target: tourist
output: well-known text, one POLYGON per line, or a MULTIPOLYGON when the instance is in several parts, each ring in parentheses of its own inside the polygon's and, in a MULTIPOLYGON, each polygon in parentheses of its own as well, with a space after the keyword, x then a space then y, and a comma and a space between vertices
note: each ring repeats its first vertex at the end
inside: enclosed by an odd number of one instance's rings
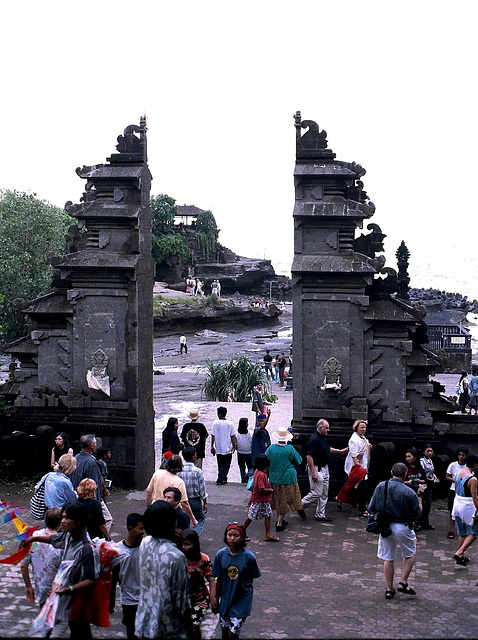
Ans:
POLYGON ((185 446, 196 447, 197 458, 195 462, 196 466, 202 469, 205 456, 205 451, 206 441, 209 434, 204 424, 199 422, 198 421, 200 415, 198 409, 192 409, 189 413, 190 422, 186 423, 182 428, 181 435, 181 439, 185 446))
POLYGON ((190 519, 193 527, 196 527, 198 523, 193 514, 190 506, 184 481, 177 475, 183 468, 183 463, 180 455, 172 455, 167 461, 165 469, 159 469, 154 473, 146 490, 146 506, 149 506, 156 501, 164 499, 163 490, 169 487, 176 487, 181 493, 181 505, 184 510, 190 519))
POLYGON ((110 531, 113 523, 113 518, 106 504, 106 499, 110 494, 109 488, 111 485, 111 481, 107 479, 108 471, 108 463, 111 458, 111 449, 107 446, 101 446, 96 450, 95 455, 99 464, 102 477, 102 497, 101 504, 106 526, 109 532, 110 531))
POLYGON ((201 632, 200 627, 201 623, 204 619, 206 610, 210 605, 216 606, 215 589, 215 581, 211 574, 212 572, 212 564, 209 557, 205 554, 201 552, 199 536, 196 530, 190 529, 184 531, 184 538, 182 547, 182 551, 187 559, 189 582, 192 610, 192 623, 194 634, 193 638, 201 640, 201 632))
POLYGON ((219 280, 217 278, 216 283, 217 295, 219 299, 221 296, 221 284, 219 280))
POLYGON ((271 378, 271 381, 273 381, 274 377, 272 369, 272 363, 273 359, 270 353, 270 349, 266 349, 266 353, 263 358, 264 363, 265 375, 267 379, 271 378))
POLYGON ((269 446, 265 453, 270 465, 269 478, 273 491, 271 505, 272 509, 277 512, 276 531, 283 531, 288 523, 283 517, 288 513, 296 510, 301 518, 305 519, 306 515, 303 509, 299 486, 297 479, 297 466, 301 464, 302 458, 290 442, 294 438, 286 427, 280 427, 272 436, 274 443, 269 446))
POLYGON ((475 415, 478 414, 478 379, 477 370, 474 366, 473 371, 473 376, 470 381, 468 387, 469 399, 468 403, 470 407, 470 414, 474 411, 475 415))
POLYGON ((217 281, 214 279, 211 284, 211 295, 216 295, 217 297, 217 281))
POLYGON ((235 523, 227 525, 224 536, 224 541, 227 546, 218 551, 214 560, 212 574, 216 579, 216 602, 211 608, 214 613, 219 613, 219 619, 223 640, 227 638, 232 639, 237 638, 246 619, 251 614, 253 595, 253 580, 261 576, 257 563, 255 555, 245 548, 246 544, 246 533, 241 525, 235 523))
POLYGON ((189 503, 192 511, 198 523, 195 529, 200 536, 204 529, 206 515, 208 510, 207 493, 203 470, 196 466, 196 461, 197 455, 195 447, 188 446, 184 448, 182 454, 184 461, 183 470, 178 472, 178 476, 184 481, 189 503))
POLYGON ((42 542, 52 544, 54 548, 62 549, 61 561, 74 561, 68 575, 69 584, 56 590, 60 596, 55 618, 55 624, 52 635, 59 637, 67 637, 68 625, 71 633, 70 638, 77 640, 87 640, 92 638, 90 623, 80 619, 70 620, 70 612, 79 591, 93 587, 99 577, 100 567, 99 555, 95 545, 91 544, 86 527, 88 519, 88 509, 77 500, 64 507, 59 532, 35 537, 30 537, 20 542, 20 549, 34 542, 42 542))
POLYGON ((263 389, 263 385, 260 381, 253 390, 252 395, 252 404, 251 409, 256 415, 256 425, 257 423, 257 418, 259 415, 264 413, 264 402, 262 393, 263 389))
POLYGON ((456 493, 452 512, 452 516, 455 520, 456 528, 459 538, 459 547, 456 553, 453 557, 456 563, 460 565, 466 566, 470 559, 464 555, 466 550, 473 544, 478 534, 478 522, 475 515, 478 510, 477 479, 474 474, 478 466, 478 456, 473 454, 467 454, 465 461, 465 469, 461 470, 455 477, 455 487, 456 493))
POLYGON ((220 406, 217 410, 218 419, 213 422, 211 433, 211 451, 212 455, 216 455, 218 471, 216 485, 226 485, 233 454, 237 447, 236 431, 232 422, 226 419, 227 412, 227 408, 220 406))
POLYGON ((40 479, 35 488, 36 492, 42 482, 45 482, 44 495, 45 508, 62 507, 71 502, 77 500, 77 494, 73 487, 72 483, 69 476, 73 473, 76 467, 76 459, 70 454, 63 454, 56 465, 57 471, 50 472, 40 479))
MULTIPOLYGON (((405 485, 417 492, 419 486, 423 484, 423 492, 426 487, 426 475, 420 463, 418 450, 414 448, 411 448, 406 451, 405 456, 407 471, 405 479, 405 485)), ((422 504, 422 509, 420 517, 420 522, 415 523, 415 531, 420 531, 422 527, 422 522, 427 522, 429 516, 431 505, 427 498, 426 504, 422 504)))
POLYGON ((170 504, 160 500, 147 508, 144 514, 144 528, 147 536, 142 540, 139 553, 140 590, 135 625, 135 635, 139 638, 163 638, 188 639, 193 637, 188 579, 187 562, 185 556, 174 543, 176 516, 176 512, 170 504))
POLYGON ((280 379, 279 372, 279 368, 280 356, 278 353, 274 358, 272 363, 274 374, 274 378, 276 383, 279 383, 280 379))
POLYGON ((244 522, 243 527, 245 532, 250 524, 253 520, 259 520, 264 519, 265 531, 264 541, 269 542, 274 542, 279 541, 279 538, 271 534, 271 520, 272 514, 271 501, 273 490, 271 486, 267 475, 266 470, 269 465, 269 458, 264 454, 260 454, 256 457, 255 464, 255 469, 253 477, 253 488, 251 497, 249 503, 248 515, 244 522))
POLYGON ((446 479, 451 482, 449 489, 448 498, 449 524, 449 531, 447 535, 448 539, 453 539, 455 536, 454 530, 455 526, 455 522, 451 515, 452 513, 455 495, 455 478, 459 472, 465 469, 465 459, 469 452, 468 447, 458 447, 455 452, 454 461, 450 463, 446 471, 446 479))
POLYGON ((468 379, 466 371, 463 371, 457 384, 458 398, 458 402, 460 409, 460 413, 466 413, 466 407, 470 400, 468 379))
POLYGON ((341 449, 331 448, 327 440, 327 435, 330 429, 328 421, 324 419, 320 419, 317 423, 316 427, 316 431, 309 439, 306 446, 307 458, 307 468, 310 487, 310 491, 302 500, 303 509, 312 503, 316 502, 315 520, 328 523, 332 522, 332 519, 326 516, 326 508, 328 500, 328 496, 329 482, 330 478, 328 465, 331 453, 338 454, 344 454, 348 452, 348 447, 341 449))
POLYGON ((257 417, 257 423, 252 435, 251 451, 252 457, 252 464, 254 467, 256 456, 265 452, 271 443, 270 435, 267 429, 267 426, 271 415, 271 411, 268 407, 265 413, 259 414, 257 417))
POLYGON ((426 479, 425 491, 422 495, 422 514, 419 521, 421 528, 425 530, 435 530, 434 526, 430 524, 429 519, 433 495, 433 486, 440 481, 439 480, 435 473, 434 466, 432 458, 434 454, 433 449, 430 444, 425 444, 423 450, 423 457, 420 458, 420 463, 425 473, 426 479))
POLYGON ((387 498, 384 511, 390 516, 390 535, 386 537, 378 535, 378 549, 377 556, 385 563, 383 567, 386 585, 385 599, 391 599, 395 596, 394 579, 394 565, 399 548, 403 558, 401 577, 397 590, 408 595, 416 595, 415 590, 408 586, 408 579, 415 561, 416 547, 416 536, 413 526, 413 521, 419 516, 421 508, 421 494, 424 489, 424 485, 420 486, 417 493, 407 486, 404 481, 407 474, 407 466, 400 462, 394 464, 391 472, 392 478, 379 484, 376 488, 368 507, 370 513, 376 513, 384 510, 383 506, 385 502, 385 492, 387 488, 387 498))
POLYGON ((283 387, 284 385, 285 372, 287 364, 287 360, 283 352, 280 355, 280 359, 278 363, 280 386, 283 387))
POLYGON ((101 502, 103 498, 102 493, 102 477, 100 467, 94 455, 97 448, 97 441, 95 436, 91 434, 81 436, 80 440, 81 452, 76 455, 77 464, 76 469, 72 474, 71 478, 73 486, 75 490, 84 478, 89 478, 95 481, 97 486, 96 491, 96 498, 101 502))
POLYGON ((184 351, 187 356, 188 349, 186 336, 184 334, 182 335, 181 335, 179 339, 180 345, 180 355, 182 355, 184 349, 184 351))
POLYGON ((367 517, 368 513, 366 509, 367 491, 367 478, 370 459, 370 452, 371 446, 365 435, 368 423, 364 420, 356 420, 352 427, 353 433, 348 443, 349 450, 344 465, 344 470, 348 477, 342 488, 337 496, 336 500, 338 508, 341 509, 343 502, 351 504, 354 506, 358 505, 359 515, 363 517, 367 517))
POLYGON ((163 500, 171 505, 175 509, 176 513, 176 527, 182 531, 190 528, 190 520, 186 513, 180 505, 181 499, 181 492, 175 487, 166 487, 163 492, 163 500))
MULTIPOLYGON (((37 547, 34 549, 21 561, 20 568, 22 576, 26 589, 26 601, 33 603, 37 603, 41 609, 51 591, 57 570, 60 564, 61 550, 53 548, 50 544, 38 543, 37 547), (30 564, 32 568, 34 588, 32 585, 29 572, 30 564)), ((60 530, 61 516, 61 509, 58 507, 54 507, 47 510, 45 514, 45 528, 40 529, 33 533, 33 538, 45 535, 52 535, 60 530)))
POLYGON ((94 480, 86 478, 80 482, 77 489, 78 495, 78 502, 84 504, 88 511, 88 518, 87 527, 88 533, 91 539, 102 538, 110 540, 109 532, 106 525, 102 510, 100 501, 96 499, 96 484, 94 480))
POLYGON ((163 455, 166 451, 170 451, 174 454, 178 455, 183 448, 183 446, 180 441, 178 433, 179 425, 178 419, 175 417, 170 417, 167 422, 167 424, 162 433, 162 451, 163 455))
POLYGON ((69 446, 68 435, 64 432, 58 432, 55 437, 55 445, 52 450, 51 455, 51 466, 52 470, 56 470, 55 466, 58 462, 60 457, 65 454, 73 455, 73 449, 69 446))
MULTIPOLYGON (((113 573, 117 575, 117 580, 120 586, 120 601, 122 609, 122 623, 126 628, 127 640, 136 640, 135 627, 136 612, 138 607, 140 588, 139 551, 140 545, 144 535, 144 516, 138 513, 129 513, 126 520, 127 537, 115 546, 119 553, 112 558, 113 573)), ((112 586, 112 597, 110 603, 114 602, 114 590, 112 586)), ((110 612, 115 609, 110 605, 110 612)))
POLYGON ((237 442, 237 460, 240 472, 242 483, 247 483, 249 478, 253 471, 252 458, 252 436, 249 432, 248 427, 248 419, 244 417, 239 419, 238 427, 236 436, 237 442))

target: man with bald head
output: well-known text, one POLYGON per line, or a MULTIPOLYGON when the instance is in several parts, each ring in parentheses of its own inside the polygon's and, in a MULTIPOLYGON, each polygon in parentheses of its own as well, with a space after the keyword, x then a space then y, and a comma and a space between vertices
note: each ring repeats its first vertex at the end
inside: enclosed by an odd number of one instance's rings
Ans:
MULTIPOLYGON (((329 470, 328 465, 331 453, 337 454, 343 454, 348 452, 348 447, 340 450, 330 447, 326 437, 330 428, 329 423, 324 419, 320 419, 317 423, 317 430, 308 440, 306 449, 307 455, 307 467, 310 487, 310 491, 302 500, 303 508, 315 502, 317 503, 314 520, 324 522, 332 522, 331 518, 326 517, 326 506, 328 501, 329 479, 329 470)), ((299 514, 304 520, 306 516, 303 510, 299 514)))

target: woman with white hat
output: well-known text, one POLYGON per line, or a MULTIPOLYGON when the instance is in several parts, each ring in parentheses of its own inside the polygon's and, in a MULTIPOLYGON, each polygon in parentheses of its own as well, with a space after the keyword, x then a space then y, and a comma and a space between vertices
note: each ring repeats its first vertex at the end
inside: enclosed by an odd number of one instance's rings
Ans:
POLYGON ((273 491, 271 505, 277 513, 276 531, 283 531, 288 523, 283 519, 286 513, 294 511, 302 512, 302 502, 297 477, 296 465, 302 463, 302 458, 290 442, 294 438, 286 427, 280 427, 271 437, 272 443, 265 452, 270 462, 269 479, 273 491))

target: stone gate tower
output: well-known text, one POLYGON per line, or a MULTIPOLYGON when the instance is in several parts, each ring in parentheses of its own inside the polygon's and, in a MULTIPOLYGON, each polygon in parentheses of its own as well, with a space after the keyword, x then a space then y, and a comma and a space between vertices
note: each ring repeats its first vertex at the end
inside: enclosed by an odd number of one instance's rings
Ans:
POLYGON ((407 278, 384 266, 383 245, 384 236, 376 223, 366 225, 370 233, 356 237, 356 231, 374 214, 375 208, 364 190, 362 181, 365 171, 359 164, 335 160, 335 155, 327 144, 326 134, 314 121, 302 120, 299 112, 295 115, 296 143, 293 282, 294 432, 304 439, 312 433, 319 418, 326 418, 332 426, 331 440, 337 439, 343 447, 350 436, 352 422, 359 418, 369 420, 375 443, 384 440, 403 443, 435 439, 434 420, 444 417, 449 408, 440 398, 429 378, 438 363, 436 356, 426 348, 426 326, 423 320, 425 312, 407 299, 407 278))
POLYGON ((146 122, 143 117, 139 125, 129 125, 118 139, 117 151, 103 164, 77 169, 77 175, 87 181, 81 204, 66 203, 66 210, 78 222, 68 230, 69 253, 52 259, 54 292, 36 299, 26 311, 31 328, 30 336, 10 345, 7 351, 21 363, 6 391, 15 397, 13 421, 19 428, 33 433, 35 427, 45 424, 66 433, 75 441, 84 433, 94 433, 114 451, 111 467, 114 482, 144 488, 154 470, 153 349, 153 320, 152 297, 154 271, 151 250, 152 215, 150 205, 151 177, 147 163, 146 122))

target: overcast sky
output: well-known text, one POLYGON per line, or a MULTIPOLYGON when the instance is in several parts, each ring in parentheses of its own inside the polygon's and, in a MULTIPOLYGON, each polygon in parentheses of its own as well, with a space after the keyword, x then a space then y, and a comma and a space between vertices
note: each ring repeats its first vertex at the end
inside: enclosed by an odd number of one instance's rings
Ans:
POLYGON ((266 0, 218 1, 83 1, 78 3, 29 1, 1 3, 2 35, 0 42, 2 70, 0 187, 29 191, 61 207, 68 199, 78 203, 85 183, 74 174, 77 166, 101 163, 115 150, 116 136, 147 113, 149 162, 153 178, 152 194, 168 193, 180 204, 192 204, 213 211, 220 229, 220 241, 237 253, 251 257, 292 259, 293 172, 295 157, 294 112, 300 109, 303 119, 314 119, 328 134, 328 142, 339 160, 354 161, 365 167, 364 187, 377 208, 373 221, 386 233, 387 266, 395 266, 394 252, 403 238, 412 254, 429 250, 459 256, 476 245, 475 202, 477 131, 476 47, 477 5, 475 1, 446 2, 422 0, 396 2, 343 0, 278 2, 266 0))

